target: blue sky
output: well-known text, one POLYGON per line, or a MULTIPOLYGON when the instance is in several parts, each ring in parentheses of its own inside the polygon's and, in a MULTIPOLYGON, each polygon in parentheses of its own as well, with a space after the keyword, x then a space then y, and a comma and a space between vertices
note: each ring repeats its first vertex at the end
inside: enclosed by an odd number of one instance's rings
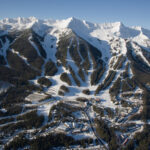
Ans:
POLYGON ((6 18, 19 17, 17 16, 24 17, 34 16, 38 18, 65 19, 72 16, 80 19, 84 19, 88 21, 100 23, 109 22, 121 21, 122 22, 126 25, 131 26, 138 25, 150 29, 150 0, 0 0, 0 19, 6 18))

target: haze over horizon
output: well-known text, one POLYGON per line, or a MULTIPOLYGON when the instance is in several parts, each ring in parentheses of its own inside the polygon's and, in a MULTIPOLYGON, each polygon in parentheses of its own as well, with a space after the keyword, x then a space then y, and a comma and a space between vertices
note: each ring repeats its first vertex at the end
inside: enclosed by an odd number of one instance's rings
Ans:
POLYGON ((142 26, 142 27, 150 29, 150 23, 148 20, 150 12, 149 8, 148 7, 150 6, 150 2, 146 0, 135 0, 131 1, 127 0, 126 1, 116 0, 115 2, 110 0, 105 0, 99 1, 100 0, 89 1, 91 0, 81 1, 78 0, 74 1, 66 0, 62 1, 56 0, 46 0, 44 1, 40 0, 34 1, 36 0, 30 0, 24 1, 14 0, 12 1, 6 0, 1 2, 0 17, 0 19, 9 18, 23 17, 27 17, 34 16, 39 19, 65 19, 70 17, 74 17, 79 19, 86 20, 90 22, 98 23, 113 22, 121 22, 126 25, 129 26, 142 26))

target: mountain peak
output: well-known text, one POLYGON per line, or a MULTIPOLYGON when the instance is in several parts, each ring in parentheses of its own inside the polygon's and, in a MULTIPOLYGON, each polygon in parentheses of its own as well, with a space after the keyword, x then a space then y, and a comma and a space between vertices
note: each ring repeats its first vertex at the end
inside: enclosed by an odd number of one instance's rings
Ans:
POLYGON ((111 36, 115 36, 125 38, 132 38, 137 36, 141 33, 142 33, 147 36, 150 37, 150 31, 142 28, 141 27, 135 28, 137 27, 128 27, 126 26, 121 22, 105 23, 101 24, 95 23, 91 23, 87 21, 78 19, 74 17, 72 17, 62 20, 40 20, 34 17, 25 18, 21 17, 17 17, 19 18, 6 18, 2 20, 0 20, 0 30, 10 31, 17 30, 22 30, 27 29, 33 27, 37 30, 41 30, 45 29, 42 31, 43 35, 45 31, 47 31, 48 28, 55 28, 59 30, 64 29, 70 28, 72 30, 77 34, 80 36, 85 35, 91 36, 89 35, 92 34, 97 38, 98 36, 100 39, 107 40, 107 35, 111 36))
POLYGON ((10 24, 24 23, 36 22, 38 19, 32 16, 33 17, 24 18, 24 17, 10 18, 6 18, 2 20, 0 20, 0 24, 1 23, 7 24, 5 23, 10 24))
POLYGON ((0 28, 4 30, 21 30, 26 29, 32 27, 32 25, 36 22, 38 22, 38 19, 34 17, 25 18, 23 17, 20 17, 16 18, 6 18, 2 20, 0 20, 0 28))
POLYGON ((83 21, 80 20, 74 17, 69 17, 69 18, 61 20, 56 20, 55 26, 57 26, 61 28, 68 28, 74 24, 78 25, 77 24, 79 23, 80 25, 83 21))

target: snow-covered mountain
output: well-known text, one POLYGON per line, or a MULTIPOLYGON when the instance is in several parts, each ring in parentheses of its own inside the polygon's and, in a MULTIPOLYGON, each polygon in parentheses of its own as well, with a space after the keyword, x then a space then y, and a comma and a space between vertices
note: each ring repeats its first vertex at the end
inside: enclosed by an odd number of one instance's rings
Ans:
POLYGON ((53 27, 61 29, 66 28, 70 28, 75 31, 83 34, 92 33, 97 31, 97 33, 104 33, 110 36, 115 36, 125 38, 130 38, 138 36, 142 33, 143 34, 149 38, 150 36, 150 30, 148 30, 138 26, 136 27, 128 27, 123 24, 124 23, 119 22, 109 23, 105 23, 101 24, 93 23, 83 20, 80 20, 73 17, 63 20, 41 20, 34 17, 24 18, 19 17, 17 18, 6 18, 2 20, 0 20, 0 28, 8 31, 17 30, 22 30, 30 28, 35 25, 36 26, 37 26, 41 29, 43 29, 43 25, 50 27, 53 27))
POLYGON ((47 33, 52 34, 57 30, 59 35, 60 34, 70 29, 74 32, 79 36, 83 38, 89 42, 94 44, 98 49, 100 46, 94 38, 99 40, 103 40, 109 42, 112 38, 116 38, 129 39, 140 44, 141 46, 145 46, 145 47, 150 44, 149 40, 150 38, 150 30, 145 29, 141 27, 128 27, 124 25, 124 24, 120 22, 108 23, 101 24, 91 23, 84 20, 80 20, 75 18, 74 17, 63 20, 41 20, 34 18, 36 17, 22 18, 18 17, 13 19, 6 18, 2 20, 0 20, 0 27, 1 33, 2 35, 3 31, 11 32, 16 30, 19 31, 25 30, 31 28, 39 35, 42 36, 47 33))
POLYGON ((17 149, 21 148, 34 149, 66 149, 64 148, 77 149, 83 147, 87 147, 91 149, 109 149, 130 148, 131 145, 134 150, 134 145, 141 147, 136 136, 146 133, 149 128, 149 121, 150 117, 149 113, 150 73, 150 31, 141 27, 127 27, 121 22, 98 24, 85 21, 74 18, 70 18, 63 20, 39 20, 34 17, 24 18, 6 19, 0 20, 0 94, 0 145, 2 149, 17 149))

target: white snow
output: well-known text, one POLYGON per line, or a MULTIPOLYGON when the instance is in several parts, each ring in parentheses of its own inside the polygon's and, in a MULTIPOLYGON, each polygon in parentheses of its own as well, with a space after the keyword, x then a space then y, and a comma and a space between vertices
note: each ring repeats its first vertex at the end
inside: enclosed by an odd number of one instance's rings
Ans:
MULTIPOLYGON (((107 23, 100 24, 96 23, 91 23, 84 20, 80 20, 72 17, 64 20, 41 20, 34 18, 36 17, 22 18, 18 17, 18 18, 11 19, 7 18, 2 20, 0 20, 0 28, 3 30, 11 31, 16 30, 22 30, 27 29, 32 27, 35 32, 41 36, 47 35, 43 44, 46 47, 51 44, 44 44, 47 43, 47 38, 49 39, 52 37, 49 37, 50 35, 55 37, 57 39, 57 43, 59 39, 59 35, 64 32, 68 32, 69 30, 70 29, 78 35, 86 40, 102 51, 103 55, 102 56, 103 58, 107 57, 108 58, 111 56, 110 53, 109 41, 114 37, 122 39, 126 38, 127 39, 131 39, 136 42, 143 46, 147 46, 148 44, 150 47, 150 41, 149 39, 150 35, 150 31, 146 29, 144 29, 140 27, 128 27, 122 24, 121 22, 107 23)), ((119 40, 122 41, 121 47, 122 45, 122 53, 126 54, 125 43, 123 40, 119 40)))
POLYGON ((31 27, 32 27, 33 24, 39 20, 34 17, 24 18, 19 17, 17 18, 6 18, 2 20, 0 20, 0 28, 1 30, 5 30, 9 31, 12 30, 10 31, 15 30, 22 30, 27 29, 31 27))
MULTIPOLYGON (((68 48, 67 55, 67 59, 66 59, 68 63, 68 65, 72 66, 71 67, 75 72, 75 74, 77 78, 80 82, 81 84, 82 82, 82 80, 81 79, 76 72, 77 70, 78 72, 78 68, 75 63, 73 59, 71 58, 69 50, 72 44, 73 40, 74 39, 71 39, 70 44, 68 48)), ((70 74, 71 79, 73 84, 76 85, 76 82, 75 84, 74 80, 70 74)))
POLYGON ((38 103, 38 101, 39 101, 45 98, 46 96, 48 96, 43 93, 39 93, 35 92, 31 94, 26 97, 25 100, 30 101, 33 103, 38 103))
POLYGON ((2 81, 0 81, 0 94, 4 92, 8 92, 7 91, 12 85, 10 83, 2 81))
POLYGON ((11 49, 11 52, 18 55, 21 59, 22 58, 27 65, 30 66, 30 65, 27 60, 27 58, 22 55, 17 51, 16 51, 13 49, 11 49))
POLYGON ((114 104, 111 100, 110 93, 109 95, 109 90, 105 90, 105 91, 100 92, 100 96, 99 97, 103 106, 108 107, 115 109, 116 108, 116 104, 115 106, 114 104))
POLYGON ((5 38, 6 42, 4 43, 1 39, 2 47, 0 53, 3 55, 6 61, 6 62, 8 66, 7 58, 6 60, 7 51, 9 47, 10 43, 8 39, 9 38, 5 38))
POLYGON ((34 48, 37 52, 37 53, 40 57, 41 55, 37 46, 32 40, 32 36, 31 35, 28 39, 30 43, 34 48))
POLYGON ((133 42, 132 45, 133 48, 135 50, 131 52, 134 54, 134 53, 142 58, 142 59, 146 64, 147 65, 150 67, 150 63, 148 61, 144 56, 141 49, 137 44, 136 46, 133 42))
POLYGON ((130 65, 129 64, 128 73, 129 77, 132 78, 133 77, 133 73, 130 65))
POLYGON ((56 40, 57 40, 55 36, 54 36, 49 33, 44 37, 44 41, 42 43, 43 47, 46 52, 47 56, 47 60, 51 59, 52 60, 55 62, 56 62, 56 56, 55 58, 56 50, 56 40))
POLYGON ((142 34, 146 37, 150 38, 150 31, 141 27, 128 27, 124 25, 124 24, 120 22, 108 23, 101 23, 103 24, 95 23, 91 23, 87 21, 78 19, 73 17, 62 20, 51 20, 49 19, 45 20, 41 20, 34 17, 24 18, 19 17, 17 18, 6 18, 2 20, 0 20, 0 28, 3 29, 10 31, 15 29, 20 30, 26 29, 31 27, 34 26, 34 29, 37 31, 41 30, 42 27, 43 31, 47 32, 47 29, 55 28, 62 29, 66 28, 70 28, 78 34, 83 35, 92 35, 102 40, 106 40, 106 41, 112 37, 113 36, 124 38, 132 38, 137 37, 142 34))
POLYGON ((0 109, 1 112, 6 113, 8 111, 4 108, 0 109))
POLYGON ((48 117, 50 110, 51 106, 52 108, 52 103, 46 103, 48 104, 40 105, 38 108, 38 114, 41 115, 41 114, 48 117))

